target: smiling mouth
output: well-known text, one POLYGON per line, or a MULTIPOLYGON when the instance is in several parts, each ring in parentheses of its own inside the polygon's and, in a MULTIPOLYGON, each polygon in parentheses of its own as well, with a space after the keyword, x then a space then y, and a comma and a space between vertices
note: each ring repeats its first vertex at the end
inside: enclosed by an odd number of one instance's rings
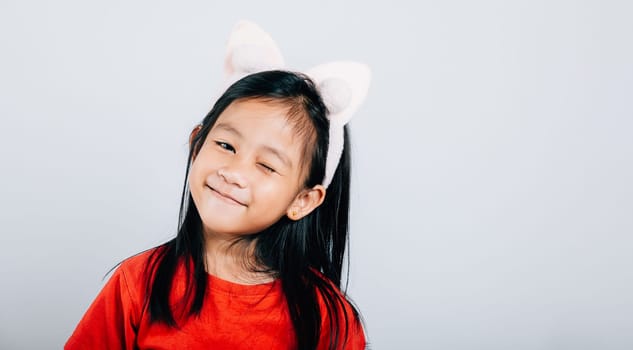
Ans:
POLYGON ((206 187, 210 189, 213 193, 222 199, 230 204, 238 205, 246 207, 247 205, 229 196, 222 193, 207 185, 206 187))

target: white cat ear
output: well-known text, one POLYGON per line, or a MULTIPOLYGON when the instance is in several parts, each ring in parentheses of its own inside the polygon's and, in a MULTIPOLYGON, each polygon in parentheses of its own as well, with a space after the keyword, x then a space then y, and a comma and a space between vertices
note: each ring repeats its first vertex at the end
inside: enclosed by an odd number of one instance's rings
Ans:
POLYGON ((270 35, 253 22, 241 20, 235 26, 228 40, 227 45, 224 68, 225 80, 228 83, 235 81, 238 78, 253 73, 267 70, 280 69, 284 67, 284 60, 280 50, 270 35))
POLYGON ((342 126, 348 123, 356 111, 366 98, 370 83, 371 77, 371 71, 367 65, 359 62, 343 61, 338 61, 319 65, 308 70, 306 74, 314 81, 330 113, 329 118, 331 122, 342 126))
POLYGON ((330 123, 328 153, 326 159, 325 176, 322 184, 327 188, 332 180, 344 148, 344 125, 348 123, 354 114, 366 98, 371 78, 371 72, 368 66, 357 62, 341 61, 319 65, 307 71, 307 75, 314 81, 329 112, 328 116, 330 123))

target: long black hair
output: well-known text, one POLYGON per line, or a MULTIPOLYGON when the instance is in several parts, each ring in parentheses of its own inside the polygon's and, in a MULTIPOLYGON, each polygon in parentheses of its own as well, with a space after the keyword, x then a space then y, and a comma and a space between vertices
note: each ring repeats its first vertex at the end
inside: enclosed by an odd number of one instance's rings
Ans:
MULTIPOLYGON (((345 252, 348 244, 350 169, 351 162, 348 129, 344 129, 344 149, 339 163, 322 204, 300 220, 294 221, 284 216, 271 226, 246 238, 254 243, 255 259, 279 279, 284 293, 299 349, 316 349, 319 341, 322 316, 317 295, 321 296, 325 305, 329 327, 330 349, 340 348, 351 326, 346 320, 352 319, 360 323, 358 312, 339 291, 345 252), (354 315, 346 315, 349 309, 354 315)), ((299 73, 275 70, 251 74, 232 84, 217 101, 201 123, 201 128, 191 141, 187 167, 182 195, 177 236, 153 250, 147 265, 147 305, 151 322, 161 322, 177 328, 173 310, 168 301, 178 263, 185 261, 186 288, 182 305, 187 305, 186 317, 198 315, 201 311, 208 282, 205 266, 205 248, 201 219, 188 187, 187 179, 192 161, 221 113, 233 102, 239 99, 261 98, 288 104, 290 108, 304 113, 315 136, 313 145, 305 146, 308 169, 303 186, 309 188, 322 183, 324 178, 328 142, 329 122, 327 118, 327 109, 313 82, 306 76, 299 73)))

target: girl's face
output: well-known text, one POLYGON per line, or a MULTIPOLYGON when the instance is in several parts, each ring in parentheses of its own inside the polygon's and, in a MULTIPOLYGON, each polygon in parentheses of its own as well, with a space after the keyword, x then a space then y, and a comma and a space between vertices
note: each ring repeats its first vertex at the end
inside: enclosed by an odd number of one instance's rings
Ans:
POLYGON ((268 227, 285 215, 297 221, 322 203, 325 194, 324 186, 318 185, 311 189, 303 189, 303 177, 306 172, 302 158, 305 141, 297 135, 294 127, 287 119, 288 107, 278 102, 272 102, 259 99, 235 100, 221 113, 191 165, 189 176, 189 184, 192 197, 200 215, 206 233, 238 235, 258 232, 268 227))

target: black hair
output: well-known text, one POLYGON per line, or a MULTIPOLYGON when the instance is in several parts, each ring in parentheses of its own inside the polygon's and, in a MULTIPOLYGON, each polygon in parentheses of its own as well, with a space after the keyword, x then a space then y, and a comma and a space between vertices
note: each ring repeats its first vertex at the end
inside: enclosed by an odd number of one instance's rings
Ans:
MULTIPOLYGON (((344 147, 341 158, 322 204, 297 222, 284 216, 271 226, 246 238, 254 243, 255 259, 279 279, 287 304, 299 349, 316 349, 320 338, 322 317, 317 295, 321 296, 326 309, 330 338, 329 349, 342 348, 352 326, 346 320, 360 321, 358 312, 343 294, 339 293, 345 252, 348 244, 350 170, 351 164, 349 134, 346 126, 344 132, 344 147)), ((313 82, 304 74, 276 70, 251 74, 232 84, 217 101, 202 121, 200 130, 191 141, 181 202, 177 236, 154 250, 150 256, 146 269, 148 298, 146 302, 151 322, 162 322, 173 327, 178 327, 169 300, 177 265, 185 260, 186 287, 182 305, 187 305, 186 317, 198 315, 202 309, 208 278, 205 266, 205 249, 201 219, 191 196, 187 179, 192 161, 221 113, 235 100, 257 98, 284 103, 290 107, 289 115, 301 116, 293 119, 295 127, 312 134, 313 144, 305 147, 309 167, 305 175, 304 186, 309 188, 322 183, 324 179, 329 130, 328 111, 313 82)))

